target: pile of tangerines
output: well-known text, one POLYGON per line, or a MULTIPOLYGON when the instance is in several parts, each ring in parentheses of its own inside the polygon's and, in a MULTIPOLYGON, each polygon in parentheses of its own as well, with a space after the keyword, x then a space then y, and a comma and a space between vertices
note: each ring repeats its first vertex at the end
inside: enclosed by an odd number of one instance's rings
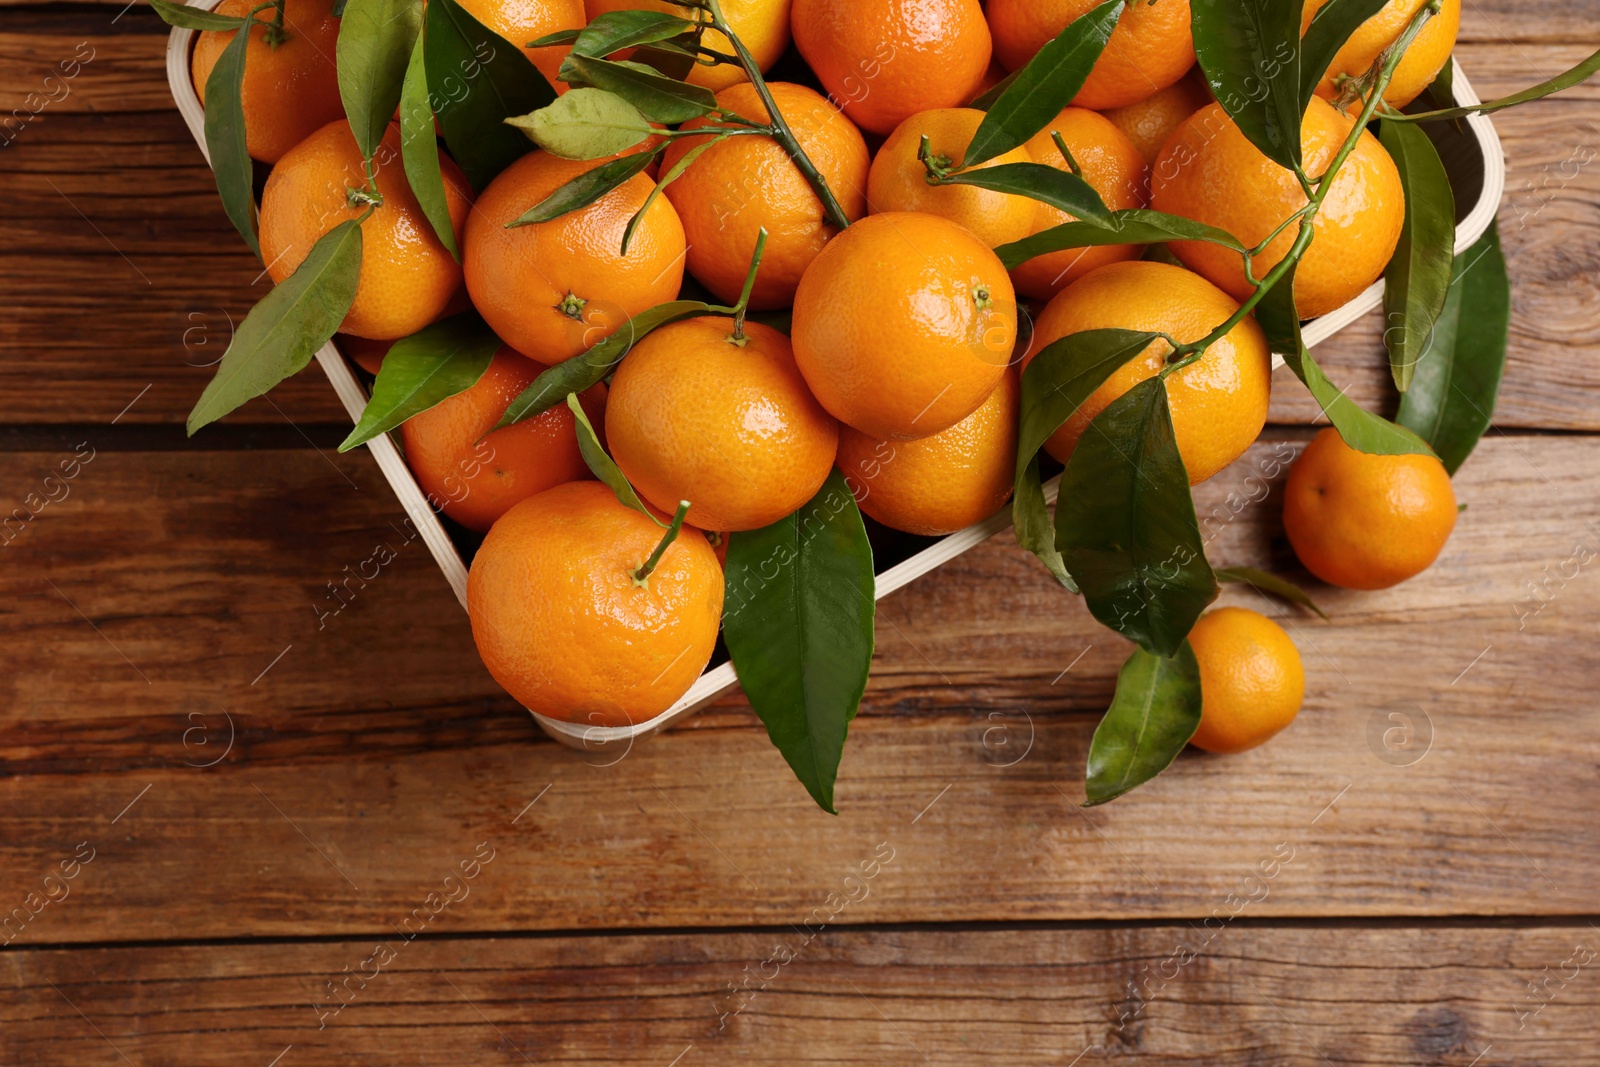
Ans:
MULTIPOLYGON (((369 159, 341 102, 340 23, 329 0, 222 0, 218 14, 255 18, 240 89, 249 155, 272 168, 259 197, 259 252, 275 283, 290 280, 335 225, 360 220, 359 280, 338 328, 343 349, 382 384, 389 347, 463 315, 487 328, 491 346, 453 388, 397 426, 407 462, 432 503, 465 528, 486 534, 470 568, 471 628, 489 671, 520 703, 545 716, 603 727, 644 723, 679 701, 712 657, 722 623, 729 542, 795 517, 841 474, 860 510, 881 526, 921 536, 945 535, 996 515, 1014 494, 1027 367, 1054 343, 1090 331, 1147 331, 1158 337, 1108 375, 1048 438, 1047 454, 1066 465, 1100 415, 1141 383, 1162 375, 1177 453, 1191 485, 1213 477, 1255 443, 1267 420, 1272 364, 1267 332, 1241 307, 1296 243, 1295 221, 1313 187, 1262 152, 1214 95, 1196 59, 1189 0, 1140 0, 1116 7, 1074 0, 449 0, 497 38, 484 69, 520 51, 554 91, 533 115, 507 116, 535 142, 476 189, 445 147, 438 158, 448 229, 419 200, 395 123, 369 159), (1046 126, 974 167, 963 164, 990 111, 1019 77, 1049 85, 1035 58, 1080 22, 1111 10, 1115 26, 1073 95, 1052 101, 1046 126), (1075 221, 1074 202, 1017 188, 1017 163, 1082 180, 1112 213, 1162 212, 1227 232, 1253 256, 1210 240, 1096 241, 1020 258, 997 254, 1075 221), (697 23, 693 46, 639 31, 604 57, 583 56, 585 42, 642 9, 697 23), (688 121, 640 120, 684 100, 708 102, 688 121), (681 95, 661 91, 661 56, 680 60, 681 95), (1170 375, 1173 353, 1238 320, 1170 375), (519 413, 515 405, 542 390, 548 401, 519 413)), ((1436 0, 1399 57, 1390 51, 1431 0, 1387 0, 1340 48, 1304 114, 1300 153, 1313 181, 1338 162, 1293 275, 1293 318, 1310 319, 1342 307, 1382 276, 1401 238, 1407 203, 1394 160, 1363 124, 1360 79, 1387 62, 1383 107, 1402 108, 1435 80, 1455 44, 1460 0, 1436 0)), ((1313 575, 1339 586, 1377 590, 1419 574, 1439 555, 1458 513, 1448 473, 1433 454, 1375 455, 1350 447, 1330 428, 1311 441, 1288 475, 1283 518, 1290 543, 1313 575)), ((1193 744, 1218 753, 1250 749, 1286 726, 1301 706, 1304 674, 1293 641, 1270 619, 1229 607, 1204 615, 1188 634, 1204 700, 1193 744)), ((193 51, 194 86, 203 93, 234 32, 203 31, 193 51)), ((1324 0, 1308 0, 1301 16, 1308 27, 1324 0)))

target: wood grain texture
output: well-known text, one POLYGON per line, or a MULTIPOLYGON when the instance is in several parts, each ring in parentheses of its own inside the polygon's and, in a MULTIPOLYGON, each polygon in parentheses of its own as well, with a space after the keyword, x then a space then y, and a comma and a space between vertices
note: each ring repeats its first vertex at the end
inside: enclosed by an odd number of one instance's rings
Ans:
MULTIPOLYGON (((1594 1063, 1592 1021, 1600 1011, 1599 936, 1592 927, 1367 929, 1260 925, 1246 918, 1210 926, 964 932, 792 930, 715 935, 597 938, 404 940, 387 930, 346 942, 0 953, 0 1059, 33 1067, 120 1063, 261 1067, 282 1053, 281 1064, 601 1063, 621 1067, 752 1063, 998 1065, 1206 1064, 1210 1067, 1321 1067, 1326 1063, 1400 1067, 1594 1063), (381 943, 393 954, 375 975, 371 962, 381 943), (342 1010, 327 987, 348 980, 342 1010), (345 979, 345 968, 374 977, 345 979)), ((437 918, 440 928, 468 927, 478 890, 437 918)), ((485 885, 505 876, 495 861, 477 879, 485 885)), ((415 888, 419 903, 433 880, 421 875, 415 888)))
MULTIPOLYGON (((837 820, 814 810, 737 696, 679 729, 620 752, 572 753, 543 740, 482 673, 459 610, 420 545, 409 547, 320 632, 312 603, 379 540, 395 540, 399 514, 365 457, 325 458, 313 453, 103 454, 10 545, 0 580, 5 723, 0 730, 0 884, 31 884, 87 839, 101 855, 66 907, 45 913, 18 936, 18 944, 188 937, 341 935, 375 928, 412 906, 420 872, 444 871, 482 839, 502 849, 499 887, 475 899, 472 928, 485 931, 799 922, 880 841, 902 857, 851 922, 1202 917, 1281 841, 1301 851, 1260 915, 1571 915, 1592 912, 1600 833, 1590 817, 1600 725, 1591 713, 1600 605, 1588 590, 1600 541, 1600 506, 1591 489, 1600 443, 1585 438, 1493 436, 1463 470, 1458 492, 1468 507, 1438 566, 1400 589, 1365 595, 1314 588, 1335 621, 1325 625, 1231 588, 1225 597, 1281 616, 1304 652, 1309 678, 1306 708, 1292 729, 1266 747, 1229 760, 1189 754, 1157 782, 1104 809, 1079 810, 1084 751, 1127 646, 1102 630, 1003 534, 884 602, 873 681, 842 765, 837 820), (1382 735, 1404 723, 1432 732, 1428 747, 1388 753, 1382 735)), ((1200 491, 1199 510, 1217 564, 1259 564, 1308 580, 1286 561, 1273 488, 1296 444, 1270 440, 1200 491)), ((54 456, 0 455, 1 484, 20 495, 54 456)))
MULTIPOLYGON (((8 205, 8 225, 0 235, 0 281, 19 298, 0 326, 0 423, 102 423, 148 384, 152 389, 125 418, 137 422, 180 423, 207 380, 214 347, 265 289, 259 268, 230 230, 201 157, 171 103, 164 76, 162 25, 141 5, 111 24, 116 8, 67 6, 0 12, 0 114, 21 104, 82 41, 95 50, 63 100, 52 104, 0 151, 0 201, 8 205)), ((1511 364, 1495 421, 1503 426, 1600 430, 1600 370, 1584 349, 1600 341, 1600 253, 1593 242, 1573 238, 1600 224, 1600 90, 1585 84, 1555 99, 1497 115, 1511 170, 1502 222, 1515 292, 1511 364)), ((1483 97, 1505 94, 1570 65, 1592 49, 1581 43, 1592 2, 1529 14, 1507 0, 1499 5, 1467 5, 1460 57, 1483 97)), ((1317 350, 1330 375, 1366 406, 1391 412, 1397 401, 1388 380, 1376 312, 1317 350)), ((272 404, 257 400, 230 418, 242 422, 344 422, 345 414, 320 376, 313 370, 275 390, 272 404)), ((1276 424, 1305 424, 1321 418, 1305 390, 1280 371, 1271 417, 1276 424)))

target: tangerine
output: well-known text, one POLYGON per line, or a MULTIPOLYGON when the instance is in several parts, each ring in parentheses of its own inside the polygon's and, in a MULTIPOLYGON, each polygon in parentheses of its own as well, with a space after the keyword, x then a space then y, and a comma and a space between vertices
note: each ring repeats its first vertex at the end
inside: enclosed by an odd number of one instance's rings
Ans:
POLYGON ((976 96, 992 57, 992 39, 979 0, 794 0, 791 21, 797 47, 832 98, 859 127, 883 135, 920 110, 961 106, 976 96))
MULTIPOLYGON (((759 311, 789 306, 805 269, 838 230, 827 221, 823 204, 787 152, 772 138, 758 135, 732 136, 706 149, 664 192, 680 216, 688 243, 689 271, 722 301, 733 303, 741 292, 761 228, 770 235, 748 306, 759 311)), ((820 95, 805 86, 774 82, 768 85, 777 107, 852 222, 865 214, 869 155, 862 134, 820 95)), ((754 122, 767 123, 770 116, 755 88, 746 81, 717 93, 719 107, 754 122)), ((662 167, 667 172, 709 138, 677 138, 663 154, 662 167)), ((703 119, 684 124, 687 131, 707 124, 703 119)))
MULTIPOLYGON (((1424 25, 1401 59, 1384 94, 1384 101, 1397 109, 1410 103, 1432 83, 1452 54, 1459 31, 1461 0, 1443 0, 1441 10, 1424 25)), ((1337 53, 1317 88, 1318 95, 1331 100, 1339 94, 1338 78, 1361 76, 1371 69, 1382 53, 1398 40, 1412 19, 1429 0, 1390 0, 1381 10, 1359 26, 1337 53)), ((1304 32, 1327 0, 1307 0, 1302 15, 1304 32)))
MULTIPOLYGON (((987 115, 971 107, 921 111, 902 122, 883 144, 872 163, 867 186, 867 199, 870 212, 912 211, 938 215, 963 225, 991 248, 1021 239, 1032 233, 1039 202, 1026 197, 962 184, 934 185, 921 157, 923 137, 928 139, 933 167, 946 172, 960 165, 974 134, 987 115)), ((981 164, 977 169, 1031 161, 1027 150, 1021 146, 981 164)))
MULTIPOLYGON (((473 386, 408 419, 400 428, 407 462, 430 501, 463 526, 482 532, 520 501, 562 483, 587 479, 592 476, 578 448, 575 417, 565 404, 559 404, 534 417, 498 430, 493 429, 511 402, 547 368, 504 347, 497 352, 482 377, 473 386)), ((597 384, 579 396, 586 414, 595 426, 603 425, 607 392, 604 384, 597 384)))
POLYGON ((644 499, 665 511, 690 500, 688 518, 701 528, 725 533, 762 528, 793 513, 814 497, 832 470, 838 443, 838 424, 814 399, 796 367, 789 339, 775 328, 747 321, 740 337, 730 318, 698 317, 659 328, 635 345, 614 374, 606 415, 607 440, 618 465, 644 499))
POLYGON ((464 9, 487 28, 520 49, 556 91, 564 91, 566 85, 558 79, 558 72, 570 49, 570 45, 552 45, 539 48, 526 47, 529 42, 560 31, 579 29, 587 25, 583 0, 458 0, 464 9))
MULTIPOLYGON (((244 76, 240 92, 245 122, 247 151, 252 158, 273 164, 307 136, 344 115, 334 58, 340 20, 332 15, 332 0, 287 0, 284 7, 283 41, 268 45, 268 21, 259 19, 246 49, 244 76)), ((209 30, 197 33, 191 59, 191 76, 202 106, 205 102, 206 84, 218 59, 238 31, 209 30)), ((245 16, 255 4, 249 0, 222 0, 213 10, 218 15, 245 16)))
MULTIPOLYGON (((1194 362, 1166 378, 1166 389, 1177 446, 1192 485, 1202 483, 1238 458, 1257 439, 1266 421, 1271 389, 1271 353, 1264 334, 1253 318, 1245 318, 1194 362)), ((1222 324, 1240 307, 1230 296, 1191 271, 1151 260, 1110 264, 1083 277, 1054 298, 1041 315, 1024 366, 1048 344, 1074 333, 1105 328, 1163 332, 1181 344, 1200 340, 1222 324)), ((1159 338, 1107 379, 1048 441, 1046 451, 1065 464, 1080 437, 1097 415, 1136 384, 1160 372, 1172 347, 1159 338)))
POLYGON ((1008 370, 990 395, 975 412, 945 431, 912 441, 890 441, 873 438, 847 427, 840 431, 838 466, 846 475, 862 511, 887 527, 922 536, 945 536, 989 518, 1002 509, 1012 494, 1016 457, 1020 390, 1015 372, 1008 370))
MULTIPOLYGON (((399 126, 391 122, 374 158, 375 185, 383 200, 361 224, 362 247, 358 289, 339 331, 375 340, 390 340, 408 336, 442 316, 461 284, 462 268, 440 242, 412 192, 401 163, 399 126)), ((342 119, 324 125, 285 154, 271 171, 262 195, 259 235, 261 254, 274 283, 281 283, 299 267, 320 237, 348 219, 358 218, 366 208, 350 204, 348 190, 365 188, 365 163, 348 124, 342 119)), ((458 242, 471 205, 467 182, 454 162, 440 155, 446 201, 458 242)))
POLYGON ((1199 66, 1195 65, 1184 78, 1140 101, 1104 112, 1104 116, 1126 136, 1149 165, 1154 166, 1168 138, 1185 120, 1214 99, 1199 66))
MULTIPOLYGON (((1170 138, 1154 170, 1152 204, 1157 210, 1191 218, 1229 232, 1247 248, 1258 246, 1308 201, 1297 175, 1267 157, 1249 141, 1217 102, 1188 118, 1170 138)), ((1379 141, 1363 129, 1354 149, 1337 173, 1313 223, 1315 236, 1297 268, 1294 293, 1297 311, 1303 320, 1327 314, 1352 300, 1382 275, 1396 248, 1405 214, 1404 193, 1396 165, 1379 141)), ((1302 137, 1304 170, 1314 181, 1323 175, 1353 128, 1354 120, 1320 98, 1313 97, 1303 119, 1302 137)), ((1247 299, 1255 289, 1246 275, 1243 256, 1223 246, 1203 241, 1174 241, 1168 246, 1180 260, 1240 300, 1247 299)), ((1288 226, 1253 259, 1254 277, 1263 278, 1291 250, 1298 226, 1288 226)))
POLYGON ((596 481, 563 484, 520 502, 495 523, 472 561, 467 594, 473 636, 483 661, 496 681, 529 710, 552 718, 599 727, 627 726, 645 722, 667 710, 694 684, 715 648, 724 596, 723 576, 712 547, 700 532, 685 526, 644 580, 634 577, 662 540, 662 528, 649 517, 620 503, 610 489, 596 481))
MULTIPOLYGON (((777 62, 789 44, 791 0, 722 0, 721 7, 729 26, 751 54, 760 70, 767 71, 777 62)), ((664 0, 587 0, 585 6, 589 20, 612 11, 636 9, 655 10, 693 20, 697 18, 698 9, 664 0)), ((685 80, 717 92, 737 83, 749 80, 741 65, 730 63, 708 64, 696 63, 685 80)), ((708 28, 702 31, 702 45, 725 55, 735 52, 731 43, 721 31, 708 28)))
POLYGON ((1199 668, 1203 717, 1190 743, 1206 751, 1219 754, 1238 753, 1260 745, 1291 724, 1303 704, 1305 682, 1303 665, 1295 644, 1278 624, 1253 610, 1225 606, 1206 613, 1196 623, 1188 638, 1199 668))
POLYGON ((1291 467, 1285 487, 1283 525, 1296 554, 1309 571, 1327 583, 1360 591, 1388 588, 1421 573, 1435 562, 1457 522, 1458 508, 1451 480, 1442 463, 1431 455, 1373 455, 1354 450, 1331 428, 1321 430, 1291 467))
POLYGON ((466 226, 462 266, 471 301, 498 336, 527 357, 549 364, 561 362, 594 346, 644 310, 676 298, 682 285, 685 240, 683 227, 670 201, 657 197, 637 228, 626 257, 619 250, 630 219, 641 210, 655 185, 646 175, 636 175, 591 204, 551 220, 513 228, 507 226, 565 184, 604 162, 564 160, 539 150, 523 156, 500 173, 481 194, 466 226))
MULTIPOLYGON (((1189 0, 1139 0, 1126 5, 1102 53, 1071 104, 1096 110, 1130 105, 1178 81, 1195 61, 1189 0)), ((988 17, 994 36, 995 53, 1010 71, 1020 69, 1069 25, 1098 6, 1098 0, 988 0, 988 17)))
POLYGON ((937 216, 913 213, 875 214, 851 226, 827 245, 807 269, 795 297, 792 334, 796 363, 821 405, 843 423, 874 437, 907 440, 939 433, 967 417, 990 395, 1009 362, 1016 339, 1016 304, 1011 282, 995 253, 962 226, 937 216))

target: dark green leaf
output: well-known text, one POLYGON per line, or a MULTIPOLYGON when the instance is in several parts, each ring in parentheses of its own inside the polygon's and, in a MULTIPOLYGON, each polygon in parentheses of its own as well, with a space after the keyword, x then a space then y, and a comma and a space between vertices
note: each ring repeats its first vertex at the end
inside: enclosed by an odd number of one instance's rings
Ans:
POLYGON ((1452 275, 1456 229, 1454 196, 1449 177, 1432 141, 1418 127, 1384 121, 1380 127, 1381 142, 1393 158, 1400 175, 1404 195, 1405 213, 1399 244, 1385 271, 1385 339, 1395 386, 1403 393, 1410 387, 1415 367, 1428 348, 1435 322, 1443 308, 1452 275))
POLYGON ((231 31, 243 26, 247 20, 241 16, 229 16, 167 0, 149 0, 150 6, 164 22, 171 26, 206 31, 231 31))
POLYGON ((1152 333, 1107 329, 1076 333, 1053 342, 1035 356, 1022 373, 1017 466, 1013 507, 1013 524, 1019 544, 1035 554, 1066 588, 1077 590, 1056 547, 1054 530, 1050 524, 1040 475, 1038 453, 1046 442, 1111 375, 1145 349, 1155 337, 1152 333))
POLYGON ((1303 0, 1192 0, 1192 28, 1197 56, 1214 95, 1247 138, 1269 158, 1292 170, 1301 164, 1301 123, 1299 47, 1303 0))
POLYGON ((1001 246, 995 250, 1008 270, 1012 269, 1035 257, 1071 248, 1119 244, 1148 244, 1179 240, 1199 240, 1219 244, 1241 252, 1245 250, 1238 240, 1223 230, 1179 216, 1166 214, 1148 209, 1127 209, 1109 213, 1106 223, 1077 221, 1049 228, 1022 240, 1001 246))
POLYGON ((414 416, 472 387, 483 375, 502 343, 475 312, 465 312, 435 323, 394 343, 386 354, 375 381, 369 401, 357 425, 338 448, 342 453, 393 429, 414 416))
POLYGON ((1265 332, 1273 350, 1283 355, 1287 365, 1306 386, 1345 442, 1352 448, 1372 454, 1432 454, 1426 443, 1409 430, 1362 408, 1329 380, 1302 343, 1299 319, 1295 311, 1292 295, 1295 271, 1292 267, 1281 280, 1269 290, 1255 310, 1256 319, 1265 332))
POLYGON ((1419 365, 1411 388, 1402 399, 1397 421, 1428 440, 1452 476, 1459 469, 1490 425, 1506 360, 1510 312, 1510 287, 1496 226, 1457 259, 1445 309, 1435 326, 1431 349, 1419 365))
POLYGON ((602 58, 624 49, 651 44, 696 31, 698 23, 676 16, 652 10, 619 10, 600 14, 574 38, 573 52, 583 57, 602 58))
POLYGON ((340 326, 354 299, 361 263, 362 236, 359 220, 349 218, 321 237, 295 272, 272 290, 251 310, 235 334, 214 375, 186 421, 189 436, 304 368, 340 326))
POLYGON ((531 150, 531 143, 503 120, 533 112, 555 100, 556 92, 522 51, 480 23, 455 0, 429 0, 425 19, 424 50, 427 83, 447 145, 473 188, 481 192, 505 167, 531 150))
POLYGON ((540 48, 574 43, 583 32, 581 28, 574 28, 557 31, 526 43, 527 48, 540 48))
POLYGON ((968 185, 1026 197, 1054 206, 1080 219, 1106 220, 1110 213, 1099 194, 1081 176, 1044 164, 1029 162, 1018 162, 956 173, 943 180, 942 184, 968 185))
POLYGON ((1070 23, 1055 39, 1045 45, 987 109, 987 114, 969 144, 964 164, 975 166, 1017 148, 1049 125, 1081 88, 1107 42, 1125 5, 1121 0, 1108 0, 1070 23))
POLYGON ((1388 0, 1329 0, 1316 14, 1301 41, 1299 79, 1299 109, 1303 114, 1323 77, 1331 66, 1338 52, 1360 26, 1384 7, 1388 0))
POLYGON ((242 96, 247 44, 256 27, 252 26, 237 33, 220 55, 206 82, 205 135, 208 156, 225 213, 259 260, 260 252, 255 226, 256 213, 253 189, 253 164, 248 152, 242 96))
POLYGON ((508 118, 507 123, 524 131, 528 138, 553 155, 572 160, 589 160, 613 156, 649 138, 655 131, 634 106, 615 94, 591 87, 570 89, 550 105, 528 115, 508 118))
POLYGON ((848 729, 864 692, 874 646, 875 580, 871 548, 856 502, 842 476, 835 470, 813 500, 791 516, 761 530, 732 533, 727 551, 724 637, 744 691, 774 743, 818 805, 834 814, 834 787, 848 729))
POLYGON ((1138 384, 1106 408, 1081 435, 1062 478, 1056 514, 1057 547, 1093 615, 1104 624, 1158 655, 1175 655, 1204 608, 1215 598, 1218 586, 1204 555, 1188 478, 1176 444, 1164 382, 1157 375, 1138 384))
POLYGON ((1429 95, 1436 103, 1445 107, 1453 106, 1456 100, 1454 90, 1455 62, 1452 55, 1446 61, 1428 90, 1429 95))
POLYGON ((1397 121, 1414 122, 1453 119, 1481 113, 1487 114, 1524 103, 1534 101, 1579 84, 1600 70, 1600 51, 1597 51, 1573 68, 1545 82, 1512 95, 1476 105, 1450 108, 1413 114, 1385 115, 1397 121))
POLYGON ((567 395, 565 401, 576 422, 576 434, 580 452, 591 472, 616 495, 619 502, 645 515, 662 527, 666 526, 645 505, 615 462, 605 451, 576 393, 567 395))
POLYGON ((640 152, 613 160, 582 174, 559 187, 544 200, 529 209, 506 227, 511 228, 549 221, 593 203, 646 169, 656 154, 652 152, 640 152))
POLYGON ((461 258, 448 208, 432 109, 429 98, 424 61, 424 43, 419 35, 413 49, 403 82, 399 114, 401 131, 402 157, 408 183, 422 210, 440 241, 456 260, 461 258))
POLYGON ((1199 670, 1192 648, 1185 639, 1170 659, 1137 648, 1120 670, 1114 700, 1096 730, 1091 743, 1085 784, 1088 806, 1107 803, 1158 775, 1172 763, 1197 730, 1201 720, 1202 698, 1199 670))
POLYGON ((1303 589, 1288 580, 1255 568, 1240 567, 1236 568, 1218 568, 1214 572, 1219 582, 1245 584, 1265 594, 1270 594, 1308 609, 1325 620, 1330 618, 1303 589))
POLYGON ((976 110, 989 111, 999 99, 1018 79, 1026 68, 1024 67, 1012 72, 999 82, 974 99, 968 106, 976 110))
POLYGON ((717 107, 715 95, 708 89, 668 78, 640 64, 591 58, 573 53, 565 60, 561 69, 563 79, 573 84, 590 85, 616 94, 633 105, 649 120, 670 125, 685 122, 709 113, 717 107))
POLYGON ((641 313, 604 340, 579 355, 555 365, 546 370, 513 401, 494 428, 499 429, 533 417, 602 380, 639 340, 660 326, 698 315, 715 313, 726 310, 699 301, 683 300, 661 305, 641 313))
POLYGON ((349 0, 345 15, 340 21, 336 49, 336 64, 341 99, 357 144, 367 159, 374 157, 401 98, 403 80, 421 30, 422 8, 421 0, 349 0))

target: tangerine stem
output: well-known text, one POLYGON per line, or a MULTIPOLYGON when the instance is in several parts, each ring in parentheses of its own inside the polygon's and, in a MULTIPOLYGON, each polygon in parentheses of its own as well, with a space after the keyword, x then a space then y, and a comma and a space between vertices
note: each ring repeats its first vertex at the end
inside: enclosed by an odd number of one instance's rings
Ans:
POLYGON ((1073 174, 1081 178, 1083 176, 1081 167, 1075 159, 1063 137, 1059 131, 1052 131, 1052 139, 1073 174))
POLYGON ((755 59, 724 17, 719 0, 705 0, 704 9, 711 13, 713 26, 730 41, 753 86, 769 114, 776 139, 784 148, 822 202, 828 223, 841 230, 848 227, 850 220, 823 176, 801 146, 787 122, 779 111, 769 88, 755 59))
POLYGON ((637 587, 647 587, 649 578, 667 549, 680 534, 690 505, 690 501, 680 501, 673 519, 651 556, 638 568, 629 573, 637 587))
POLYGON ((734 324, 733 339, 736 343, 744 341, 744 324, 749 302, 768 239, 768 231, 763 227, 758 230, 757 239, 751 262, 740 297, 734 308, 734 324))

